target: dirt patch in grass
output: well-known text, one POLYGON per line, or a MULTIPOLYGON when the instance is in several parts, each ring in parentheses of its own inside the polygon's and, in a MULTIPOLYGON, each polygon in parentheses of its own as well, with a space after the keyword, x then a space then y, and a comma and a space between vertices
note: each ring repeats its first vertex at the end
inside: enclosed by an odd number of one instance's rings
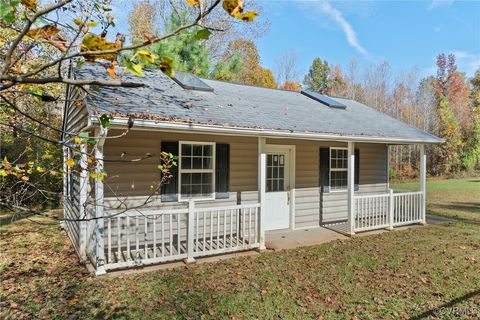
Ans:
POLYGON ((480 230, 477 224, 460 223, 422 227, 308 247, 169 270, 114 277, 94 278, 79 264, 75 253, 64 233, 59 230, 58 224, 43 218, 34 218, 35 223, 28 220, 18 221, 4 228, 1 235, 1 278, 2 286, 0 307, 2 318, 28 319, 35 318, 159 318, 193 319, 206 318, 229 319, 320 318, 407 318, 423 315, 432 315, 435 308, 454 302, 455 307, 480 308, 480 230))

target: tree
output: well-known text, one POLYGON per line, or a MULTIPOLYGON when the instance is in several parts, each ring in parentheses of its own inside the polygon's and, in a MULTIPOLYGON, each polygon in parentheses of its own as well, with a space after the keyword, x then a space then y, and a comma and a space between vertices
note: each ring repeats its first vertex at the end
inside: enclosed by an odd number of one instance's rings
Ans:
POLYGON ((236 53, 227 60, 225 61, 220 61, 216 63, 211 73, 211 77, 214 79, 228 81, 232 81, 237 78, 241 71, 243 67, 242 58, 240 54, 236 53))
POLYGON ((297 81, 286 81, 279 87, 282 89, 292 91, 301 91, 301 84, 297 81))
POLYGON ((337 64, 336 66, 330 67, 328 79, 327 84, 326 94, 330 96, 341 97, 348 97, 348 85, 346 77, 343 74, 341 67, 337 64))
POLYGON ((311 66, 307 74, 304 79, 304 84, 307 90, 323 94, 327 92, 328 86, 328 79, 330 71, 330 68, 327 61, 323 61, 319 58, 315 58, 313 61, 311 66))
POLYGON ((238 39, 231 42, 225 51, 223 59, 214 68, 213 76, 220 76, 225 77, 226 74, 229 80, 241 83, 266 87, 275 88, 277 87, 273 74, 270 70, 263 68, 260 64, 260 57, 257 49, 255 45, 252 41, 244 39, 238 39), (226 68, 227 70, 236 71, 229 73, 221 73, 220 70, 226 70, 225 66, 237 66, 241 63, 241 69, 226 68))
MULTIPOLYGON (((197 34, 203 29, 196 27, 194 27, 186 30, 183 30, 174 36, 161 42, 152 45, 150 51, 157 56, 166 56, 171 58, 174 62, 173 68, 178 71, 189 72, 200 76, 207 77, 210 69, 209 52, 204 40, 198 41, 198 37, 197 34)), ((188 20, 189 10, 185 10, 181 12, 173 12, 172 15, 167 23, 167 32, 171 32, 176 29, 188 20)))
MULTIPOLYGON (((258 14, 254 11, 245 11, 242 0, 213 0, 207 1, 185 0, 192 18, 168 32, 136 34, 139 38, 133 44, 124 45, 125 36, 119 34, 111 36, 108 31, 115 23, 107 0, 59 0, 48 3, 26 0, 5 0, 0 3, 0 107, 2 112, 0 117, 2 161, 0 167, 1 188, 0 208, 29 211, 27 200, 42 195, 45 199, 53 192, 59 193, 56 189, 44 190, 43 186, 48 186, 48 179, 55 179, 62 170, 59 157, 60 147, 69 147, 75 155, 65 161, 66 166, 78 173, 87 171, 91 179, 103 180, 106 173, 95 155, 98 137, 89 136, 89 132, 64 132, 58 122, 60 105, 67 103, 81 106, 92 90, 99 90, 101 86, 137 88, 145 85, 138 82, 125 80, 123 71, 117 71, 119 58, 127 71, 138 76, 144 76, 142 70, 144 66, 156 65, 168 75, 173 75, 174 60, 161 52, 157 55, 148 51, 152 46, 176 36, 187 30, 193 30, 195 35, 193 41, 208 39, 213 30, 202 22, 221 4, 223 8, 222 14, 233 20, 252 21, 258 14), (79 66, 86 62, 96 62, 104 67, 106 76, 76 79, 70 74, 71 66, 79 66), (66 84, 81 94, 79 99, 64 95, 66 84), (87 156, 87 164, 80 163, 80 155, 87 156), (53 145, 52 150, 46 149, 45 144, 53 145), (122 55, 127 52, 134 52, 129 55, 122 55)), ((111 115, 95 111, 102 128, 109 128, 111 115)), ((127 133, 134 124, 134 119, 130 119, 129 126, 121 136, 127 133)), ((158 195, 159 189, 155 188, 151 195, 158 195)), ((172 155, 168 155, 167 159, 172 166, 172 155)), ((148 156, 133 160, 140 161, 148 156)))
POLYGON ((470 80, 472 89, 470 99, 471 97, 471 113, 472 117, 470 126, 467 129, 467 137, 466 142, 465 151, 462 158, 462 164, 465 169, 470 170, 480 167, 480 69, 475 72, 474 77, 470 80))
MULTIPOLYGON (((250 23, 240 23, 224 14, 221 10, 214 10, 202 20, 202 25, 206 27, 213 32, 206 44, 209 54, 211 65, 223 60, 224 53, 229 44, 233 41, 239 39, 245 39, 254 42, 269 30, 270 23, 266 15, 262 15, 263 9, 260 1, 246 0, 244 2, 245 6, 250 8, 259 13, 259 17, 255 19, 250 23)), ((164 33, 169 23, 171 15, 180 12, 190 9, 186 0, 155 0, 154 4, 156 8, 159 23, 159 32, 164 33)), ((195 18, 194 13, 190 13, 187 18, 191 20, 195 18)), ((200 2, 205 6, 207 2, 200 2)))
POLYGON ((450 92, 449 80, 454 72, 456 72, 456 66, 453 59, 449 56, 448 63, 445 54, 440 54, 437 58, 437 76, 434 81, 434 85, 436 90, 436 97, 438 109, 439 121, 439 135, 445 139, 445 143, 434 148, 436 161, 434 163, 433 170, 435 174, 447 173, 451 173, 459 168, 463 144, 460 126, 450 105, 448 99, 450 92))
POLYGON ((147 0, 143 0, 135 3, 132 11, 128 14, 129 31, 132 42, 138 42, 145 38, 145 35, 153 35, 156 31, 157 12, 154 4, 147 0))
POLYGON ((297 55, 296 51, 292 49, 283 53, 283 54, 276 59, 275 72, 275 76, 276 82, 280 84, 283 83, 292 83, 298 80, 299 74, 297 64, 297 55))

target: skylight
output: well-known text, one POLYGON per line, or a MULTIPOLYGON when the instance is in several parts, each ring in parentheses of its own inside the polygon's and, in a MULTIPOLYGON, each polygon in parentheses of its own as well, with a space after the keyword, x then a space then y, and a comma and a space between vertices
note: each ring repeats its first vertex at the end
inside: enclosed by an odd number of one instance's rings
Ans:
POLYGON ((301 91, 302 94, 308 97, 328 106, 328 107, 342 109, 346 109, 346 105, 343 104, 325 95, 310 91, 301 91))
POLYGON ((173 80, 179 84, 182 88, 189 90, 195 90, 212 92, 214 88, 212 88, 195 75, 185 72, 176 72, 174 78, 173 76, 173 80))

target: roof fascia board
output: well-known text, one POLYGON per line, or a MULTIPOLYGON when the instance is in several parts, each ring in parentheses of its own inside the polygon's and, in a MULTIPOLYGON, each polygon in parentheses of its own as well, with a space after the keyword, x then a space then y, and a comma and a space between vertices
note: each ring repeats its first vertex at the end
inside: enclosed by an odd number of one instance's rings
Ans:
MULTIPOLYGON (((390 138, 366 136, 344 135, 345 136, 330 134, 308 133, 301 133, 282 130, 274 130, 234 127, 226 127, 220 126, 189 123, 177 123, 162 121, 134 119, 134 128, 141 130, 151 130, 175 132, 187 132, 201 134, 215 134, 226 135, 264 137, 269 138, 290 138, 308 140, 350 142, 380 143, 385 144, 432 144, 443 143, 440 141, 413 139, 407 140, 400 138, 390 138)), ((127 126, 128 118, 113 118, 110 123, 112 129, 120 129, 127 126)), ((99 123, 96 117, 91 118, 92 123, 99 123)))

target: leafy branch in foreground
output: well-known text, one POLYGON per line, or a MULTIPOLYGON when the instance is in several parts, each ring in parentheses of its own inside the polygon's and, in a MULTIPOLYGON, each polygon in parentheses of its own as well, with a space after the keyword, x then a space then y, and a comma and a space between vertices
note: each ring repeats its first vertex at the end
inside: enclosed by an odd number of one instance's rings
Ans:
MULTIPOLYGON (((252 21, 258 14, 254 11, 244 11, 243 0, 185 0, 191 19, 162 34, 143 33, 142 38, 131 44, 125 44, 125 36, 121 34, 110 35, 109 32, 116 22, 110 6, 111 0, 60 0, 47 3, 34 0, 6 0, 0 2, 0 126, 2 130, 0 156, 3 160, 0 165, 1 206, 16 210, 35 203, 44 204, 39 195, 47 202, 58 201, 58 196, 61 192, 61 177, 65 170, 61 163, 62 147, 68 146, 69 152, 65 164, 67 169, 79 174, 86 172, 90 179, 97 179, 108 183, 108 175, 95 157, 99 138, 92 131, 68 132, 61 125, 61 109, 63 103, 82 108, 91 91, 103 87, 116 87, 137 88, 146 84, 125 79, 126 72, 139 76, 145 76, 143 69, 145 65, 154 65, 170 76, 174 75, 174 60, 168 55, 150 52, 150 46, 176 36, 184 30, 194 30, 195 34, 191 41, 206 41, 215 30, 203 22, 216 8, 223 9, 225 15, 233 20, 252 21), (79 67, 86 62, 95 62, 105 67, 105 77, 74 78, 71 71, 73 66, 79 67), (80 95, 73 98, 66 94, 66 88, 74 88, 80 95), (86 158, 86 164, 81 163, 80 158, 86 158)), ((106 129, 110 126, 111 115, 101 114, 93 104, 94 112, 100 126, 106 129)), ((133 163, 155 156, 149 153, 134 159, 125 159, 122 154, 117 158, 102 160, 106 162, 129 162, 133 163)), ((106 139, 118 138, 127 134, 135 122, 131 118, 127 129, 116 135, 108 135, 106 139)), ((163 164, 159 169, 164 177, 168 177, 168 170, 172 167, 163 164)), ((152 196, 158 193, 160 184, 165 182, 163 177, 159 185, 152 188, 152 196)), ((164 163, 165 155, 161 153, 159 162, 164 163)), ((169 162, 174 164, 173 155, 168 155, 169 162)))

